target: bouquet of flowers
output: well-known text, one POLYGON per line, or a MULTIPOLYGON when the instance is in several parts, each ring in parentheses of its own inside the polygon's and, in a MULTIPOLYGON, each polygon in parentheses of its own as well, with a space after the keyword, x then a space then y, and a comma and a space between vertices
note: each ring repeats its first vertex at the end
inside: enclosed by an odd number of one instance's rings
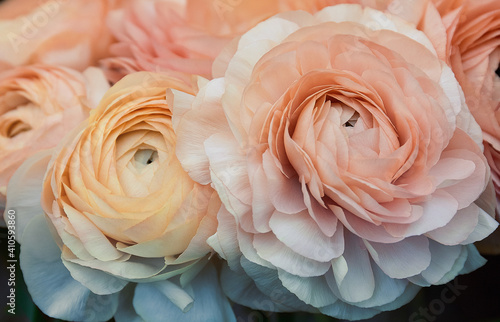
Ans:
POLYGON ((478 250, 488 254, 500 252, 497 229, 500 206, 500 2, 496 0, 77 0, 5 1, 0 3, 0 203, 10 240, 20 243, 20 260, 12 259, 13 267, 19 264, 33 302, 46 314, 60 320, 84 321, 236 321, 233 305, 274 312, 310 312, 347 320, 366 319, 409 303, 422 287, 444 284, 485 264, 478 250))

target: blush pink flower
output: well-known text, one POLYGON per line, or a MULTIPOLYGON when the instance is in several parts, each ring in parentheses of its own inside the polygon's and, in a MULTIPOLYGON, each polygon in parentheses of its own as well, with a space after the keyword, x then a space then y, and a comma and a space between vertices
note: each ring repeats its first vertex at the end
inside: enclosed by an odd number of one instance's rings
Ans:
POLYGON ((119 42, 111 46, 112 57, 101 61, 108 71, 109 78, 114 81, 133 71, 143 70, 168 72, 177 77, 189 78, 189 74, 195 74, 210 78, 212 74, 212 62, 228 42, 255 26, 259 22, 281 12, 289 10, 305 10, 309 12, 315 12, 327 6, 343 3, 356 3, 385 10, 391 1, 387 0, 319 0, 309 1, 287 0, 237 0, 233 1, 219 0, 212 1, 198 0, 157 0, 145 1, 135 0, 127 7, 114 12, 109 16, 108 25, 119 42))
MULTIPOLYGON (((88 117, 91 107, 95 106, 102 95, 109 87, 104 75, 99 70, 92 68, 86 70, 83 74, 71 69, 46 65, 32 65, 19 67, 0 73, 0 208, 4 208, 7 185, 14 172, 25 160, 37 152, 55 147, 60 141, 63 136, 88 117)), ((23 194, 13 197, 17 200, 23 198, 23 194)))
POLYGON ((448 26, 448 36, 450 44, 450 63, 453 70, 464 91, 467 103, 472 113, 483 131, 488 160, 493 172, 494 182, 498 197, 500 195, 499 168, 500 164, 497 156, 500 150, 500 78, 499 74, 500 58, 500 2, 492 0, 484 1, 456 1, 452 7, 446 6, 443 2, 438 2, 438 7, 448 26))
POLYGON ((105 24, 105 20, 109 11, 121 4, 121 0, 72 1, 60 0, 44 0, 40 1, 30 0, 17 1, 13 0, 9 0, 0 2, 0 45, 2 49, 0 53, 0 70, 10 66, 17 66, 38 63, 42 63, 66 66, 79 70, 83 70, 87 67, 95 64, 97 60, 107 55, 109 46, 113 39, 105 24))
POLYGON ((413 26, 396 17, 356 5, 340 5, 327 8, 313 15, 301 11, 278 15, 259 24, 227 47, 214 63, 214 79, 208 82, 195 97, 174 90, 170 96, 175 108, 174 124, 181 147, 176 151, 180 161, 195 181, 215 186, 225 207, 218 213, 219 227, 209 243, 229 264, 222 271, 223 289, 235 301, 254 308, 278 311, 308 310, 344 319, 360 319, 401 306, 412 298, 421 286, 446 283, 457 275, 471 271, 484 263, 472 243, 489 235, 499 225, 475 203, 488 185, 490 174, 481 146, 481 131, 468 110, 459 85, 451 70, 438 56, 430 40, 413 26))
MULTIPOLYGON (((492 171, 493 184, 497 195, 496 210, 496 219, 500 222, 500 208, 499 204, 500 196, 500 162, 499 158, 500 144, 500 118, 499 114, 500 102, 500 4, 496 1, 480 1, 458 0, 447 1, 441 0, 434 0, 433 2, 440 14, 447 36, 439 38, 445 39, 446 53, 446 59, 456 76, 464 92, 467 103, 473 115, 483 131, 485 151, 484 152, 492 171)), ((479 250, 483 253, 500 254, 500 231, 478 244, 479 250)), ((431 33, 432 27, 425 30, 427 34, 431 33)))

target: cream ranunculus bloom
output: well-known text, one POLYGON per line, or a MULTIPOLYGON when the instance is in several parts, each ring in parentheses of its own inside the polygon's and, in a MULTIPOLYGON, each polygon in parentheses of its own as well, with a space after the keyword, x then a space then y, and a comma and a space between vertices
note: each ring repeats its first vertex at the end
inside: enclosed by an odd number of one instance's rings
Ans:
POLYGON ((226 48, 214 63, 214 78, 194 97, 174 91, 171 99, 174 103, 174 123, 179 142, 178 157, 194 181, 215 186, 225 207, 218 214, 219 228, 209 242, 228 263, 221 275, 224 290, 234 301, 255 308, 279 311, 303 310, 317 312, 344 319, 363 319, 408 303, 421 286, 445 283, 484 264, 472 243, 489 235, 499 224, 475 203, 488 185, 490 174, 481 146, 481 130, 468 110, 459 85, 450 68, 440 59, 430 40, 412 25, 399 18, 356 5, 340 5, 327 8, 313 15, 302 11, 284 13, 262 22, 226 48))
MULTIPOLYGON (((67 68, 39 64, 14 68, 0 73, 0 209, 4 208, 7 185, 11 177, 18 167, 29 157, 39 151, 56 147, 63 136, 88 117, 91 108, 95 106, 109 86, 102 72, 94 68, 90 68, 82 73, 67 68)), ((22 195, 13 195, 15 205, 24 196, 22 195)))
MULTIPOLYGON (((216 216, 221 204, 216 192, 210 187, 196 183, 186 174, 176 156, 176 135, 172 126, 170 105, 166 100, 166 91, 172 89, 193 94, 195 87, 160 74, 136 73, 123 79, 108 91, 90 117, 66 137, 51 160, 44 178, 41 200, 46 217, 35 216, 23 232, 21 264, 26 282, 35 303, 48 315, 67 320, 107 320, 114 316, 116 320, 138 318, 148 321, 162 320, 166 316, 181 321, 202 321, 208 316, 218 320, 231 320, 232 312, 219 287, 214 267, 207 262, 211 250, 205 240, 215 232, 217 224, 216 216)), ((23 165, 11 185, 22 187, 23 173, 33 173, 34 160, 23 165)))

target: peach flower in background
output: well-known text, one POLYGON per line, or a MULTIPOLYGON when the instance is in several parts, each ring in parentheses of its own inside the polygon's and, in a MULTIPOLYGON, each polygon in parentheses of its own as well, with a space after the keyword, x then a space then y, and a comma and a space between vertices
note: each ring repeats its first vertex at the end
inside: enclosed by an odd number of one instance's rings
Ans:
MULTIPOLYGON (((217 223, 216 216, 221 204, 216 192, 209 186, 203 186, 193 181, 182 168, 176 156, 176 136, 171 123, 171 110, 165 98, 167 89, 171 88, 194 95, 194 87, 163 75, 141 72, 124 78, 107 92, 89 118, 67 136, 52 157, 45 174, 41 199, 46 218, 35 211, 24 215, 19 220, 28 221, 21 242, 21 266, 26 283, 33 300, 43 312, 53 317, 68 320, 108 320, 116 314, 115 319, 158 321, 165 316, 180 321, 202 321, 211 309, 214 320, 231 321, 232 311, 221 292, 214 267, 207 264, 211 250, 205 240, 216 231, 217 223)), ((15 195, 27 189, 26 183, 36 171, 44 170, 50 154, 38 154, 26 162, 11 180, 8 193, 15 195)), ((12 208, 24 205, 20 199, 12 208)), ((34 193, 30 199, 40 199, 34 193)))
POLYGON ((22 0, 7 0, 0 3, 0 45, 2 49, 0 53, 0 70, 12 66, 40 63, 60 65, 80 70, 92 65, 108 54, 108 48, 113 39, 105 24, 106 17, 109 11, 121 4, 122 0, 69 1, 65 0, 22 0))
POLYGON ((289 10, 303 10, 315 12, 327 6, 343 3, 357 3, 381 9, 387 8, 390 0, 316 0, 312 1, 284 0, 217 0, 213 1, 197 0, 176 1, 172 0, 135 0, 127 7, 111 13, 107 23, 119 42, 111 46, 112 58, 104 59, 101 63, 106 68, 109 79, 114 82, 130 72, 142 70, 168 72, 177 77, 186 77, 186 74, 195 74, 210 78, 212 74, 212 62, 228 42, 255 26, 259 22, 281 12, 289 10))
MULTIPOLYGON (((87 69, 83 74, 67 68, 39 64, 14 68, 0 73, 0 208, 4 208, 7 185, 14 172, 27 158, 41 150, 53 148, 58 144, 63 136, 88 117, 91 107, 95 106, 109 86, 102 72, 94 68, 87 69)), ((14 204, 25 196, 13 196, 14 204)), ((33 204, 40 200, 32 200, 33 204)))
POLYGON ((455 1, 454 7, 444 1, 438 2, 438 6, 448 26, 448 36, 450 44, 450 63, 454 72, 464 91, 468 106, 481 127, 486 141, 485 148, 493 151, 486 153, 493 169, 495 186, 500 194, 500 182, 498 170, 499 164, 494 161, 499 159, 494 156, 500 149, 500 116, 499 112, 500 106, 500 77, 498 73, 500 61, 500 2, 493 0, 485 0, 483 1, 455 1))
MULTIPOLYGON (((485 150, 485 154, 492 171, 493 182, 496 190, 497 198, 497 220, 500 220, 500 161, 500 34, 500 1, 490 0, 475 1, 464 0, 460 1, 435 1, 447 27, 450 64, 464 91, 467 103, 473 115, 483 130, 485 150)), ((495 238, 486 240, 480 249, 486 253, 500 253, 500 230, 495 238)))
POLYGON ((194 181, 215 186, 225 207, 218 213, 219 227, 209 243, 229 264, 223 268, 221 279, 224 290, 233 301, 253 308, 275 311, 313 311, 344 319, 361 319, 399 307, 411 300, 421 286, 447 283, 457 275, 472 271, 485 262, 472 243, 489 235, 499 224, 475 203, 489 184, 490 173, 482 149, 482 132, 468 110, 459 85, 450 68, 440 59, 430 40, 412 25, 394 16, 356 5, 341 5, 327 8, 314 15, 303 12, 289 12, 262 22, 229 45, 214 63, 214 78, 194 97, 178 91, 170 93, 174 108, 174 127, 178 136, 177 156, 194 181))

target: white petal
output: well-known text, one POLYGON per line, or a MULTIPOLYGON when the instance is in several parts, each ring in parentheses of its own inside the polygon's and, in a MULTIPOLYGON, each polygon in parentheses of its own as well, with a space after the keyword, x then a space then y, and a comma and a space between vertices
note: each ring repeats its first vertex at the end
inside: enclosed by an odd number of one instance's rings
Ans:
POLYGON ((427 238, 423 236, 416 236, 407 238, 400 242, 390 244, 386 244, 364 241, 367 248, 373 259, 384 272, 389 276, 393 278, 406 278, 420 273, 430 265, 431 259, 431 254, 429 248, 429 242, 427 238))
POLYGON ((467 244, 483 239, 494 231, 499 224, 474 203, 469 206, 458 211, 451 221, 445 226, 429 232, 425 235, 442 244, 448 245, 467 244))
POLYGON ((423 215, 415 223, 411 224, 405 236, 416 236, 421 235, 430 231, 444 226, 449 223, 457 212, 458 206, 457 200, 445 191, 441 190, 437 190, 434 194, 433 192, 431 199, 428 200, 419 204, 417 204, 423 208, 423 215))
POLYGON ((87 91, 87 99, 90 104, 89 108, 96 108, 106 92, 110 87, 110 85, 105 76, 102 70, 96 67, 89 67, 82 73, 85 78, 86 82, 85 86, 87 91))
POLYGON ((494 232, 500 224, 496 221, 489 215, 484 211, 481 208, 479 212, 478 222, 473 231, 461 244, 464 245, 473 243, 481 240, 485 238, 494 232))
POLYGON ((88 218, 72 207, 65 204, 64 206, 64 210, 72 226, 77 233, 80 240, 83 244, 85 248, 91 255, 100 260, 105 261, 115 260, 122 257, 123 253, 116 249, 109 240, 88 218))
MULTIPOLYGON (((123 262, 117 261, 113 261, 105 262, 97 260, 66 259, 67 260, 79 265, 107 272, 118 277, 133 281, 144 281, 157 275, 163 271, 166 266, 164 258, 139 258, 132 256, 131 258, 123 262)), ((173 267, 178 267, 177 265, 173 267)))
POLYGON ((276 266, 266 260, 258 254, 256 249, 254 246, 254 241, 255 235, 244 231, 242 229, 238 229, 237 238, 239 247, 242 254, 245 258, 252 262, 265 267, 272 269, 276 269, 276 266))
POLYGON ((267 261, 291 274, 304 277, 316 276, 320 276, 326 273, 331 266, 329 262, 319 262, 305 257, 296 253, 281 242, 271 233, 255 235, 253 243, 258 255, 267 261))
POLYGON ((227 261, 228 265, 232 268, 239 265, 239 258, 241 255, 241 251, 239 250, 238 243, 234 243, 237 239, 237 229, 234 217, 222 206, 217 216, 219 224, 217 228, 217 233, 207 239, 207 243, 225 260, 227 261))
POLYGON ((224 79, 216 79, 211 81, 199 91, 196 97, 176 90, 167 91, 167 97, 172 107, 173 114, 172 121, 177 137, 176 154, 183 167, 194 180, 201 184, 206 184, 210 182, 209 162, 205 152, 204 141, 210 137, 213 133, 224 133, 230 131, 222 109, 219 102, 223 92, 224 86, 224 79))
POLYGON ((234 139, 226 137, 221 134, 215 134, 205 141, 205 150, 210 162, 211 179, 222 201, 229 212, 236 216, 239 216, 247 211, 251 202, 251 198, 252 194, 249 182, 245 156, 239 152, 239 148, 234 139))
MULTIPOLYGON (((11 178, 7 190, 7 197, 6 210, 12 209, 16 211, 16 239, 20 242, 24 230, 29 221, 36 216, 43 214, 44 212, 41 206, 41 193, 43 185, 43 181, 48 163, 49 163, 53 150, 45 150, 37 153, 28 159, 19 167, 11 178)), ((8 212, 5 211, 4 216, 6 223, 8 212)))
POLYGON ((375 281, 372 269, 372 266, 369 254, 362 242, 358 237, 346 232, 345 249, 343 257, 345 261, 346 267, 340 266, 338 260, 331 261, 335 280, 327 278, 331 288, 333 283, 338 287, 339 293, 339 298, 348 302, 360 302, 368 299, 373 296, 375 289, 375 281), (343 269, 347 268, 347 271, 342 271, 342 273, 335 272, 335 269, 343 269))
POLYGON ((286 214, 278 212, 274 212, 269 222, 270 226, 277 238, 292 250, 305 257, 322 262, 326 262, 341 255, 344 250, 344 240, 343 227, 339 226, 332 238, 324 235, 318 225, 313 219, 309 217, 307 210, 297 214, 286 214))

